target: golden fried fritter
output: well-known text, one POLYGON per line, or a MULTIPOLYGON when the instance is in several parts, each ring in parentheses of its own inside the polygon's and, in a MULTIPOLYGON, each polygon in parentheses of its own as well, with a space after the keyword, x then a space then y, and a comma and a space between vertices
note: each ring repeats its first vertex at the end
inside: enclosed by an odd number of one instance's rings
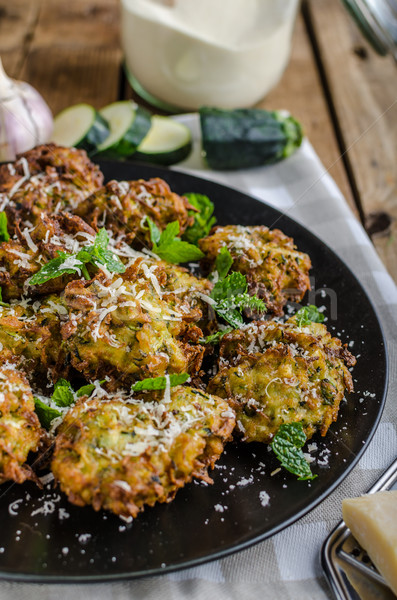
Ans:
POLYGON ((104 227, 113 231, 115 235, 122 233, 126 236, 125 240, 136 248, 152 247, 149 230, 145 220, 146 216, 150 217, 161 230, 165 229, 166 225, 173 221, 178 221, 181 235, 193 222, 193 218, 188 215, 188 209, 195 210, 188 202, 187 198, 178 195, 171 191, 167 183, 158 177, 146 181, 142 179, 135 181, 111 181, 98 191, 79 204, 74 212, 86 220, 93 228, 104 227))
POLYGON ((123 275, 107 278, 103 272, 90 282, 75 281, 68 284, 64 293, 64 302, 69 314, 69 320, 62 326, 62 334, 69 352, 72 365, 90 380, 98 379, 105 373, 116 380, 127 384, 137 379, 164 375, 168 371, 172 373, 188 372, 195 373, 199 371, 205 347, 199 343, 203 332, 196 324, 202 317, 200 293, 209 289, 209 281, 196 279, 188 274, 184 270, 160 261, 139 258, 132 262, 123 275), (186 283, 191 287, 187 290, 183 287, 186 283))
POLYGON ((61 319, 66 317, 67 311, 57 296, 51 296, 41 301, 32 302, 25 299, 18 302, 13 302, 8 306, 0 306, 0 339, 1 355, 3 360, 9 360, 16 364, 18 368, 24 372, 29 380, 40 386, 45 386, 48 381, 48 377, 52 377, 52 381, 57 381, 60 372, 67 376, 66 354, 63 349, 60 331, 61 319))
POLYGON ((103 176, 98 167, 89 160, 85 151, 57 146, 54 143, 35 147, 35 148, 19 155, 14 163, 10 163, 0 166, 0 210, 5 210, 7 215, 11 232, 17 223, 27 221, 34 224, 41 212, 54 213, 75 208, 81 201, 101 187, 103 180, 103 176))
POLYGON ((77 273, 73 275, 64 275, 50 280, 39 286, 30 286, 28 280, 46 263, 50 260, 58 257, 60 251, 69 253, 78 251, 81 247, 92 244, 95 236, 95 231, 78 216, 62 212, 57 215, 48 215, 42 212, 38 217, 36 226, 30 229, 26 227, 21 231, 19 224, 16 225, 14 237, 7 242, 0 243, 0 284, 4 300, 19 298, 24 294, 34 295, 43 295, 61 292, 69 281, 77 277, 77 273))
POLYGON ((26 462, 29 452, 34 452, 38 450, 42 432, 38 418, 34 410, 34 401, 31 389, 24 376, 16 370, 15 365, 6 362, 0 366, 0 483, 10 480, 21 483, 27 479, 35 478, 33 472, 26 462))
POLYGON ((80 506, 91 504, 95 510, 105 508, 125 517, 135 517, 146 505, 152 506, 157 502, 170 502, 178 490, 196 476, 210 482, 207 472, 208 467, 212 467, 221 454, 225 443, 229 439, 235 424, 234 414, 225 401, 188 387, 179 386, 172 389, 166 399, 167 392, 149 392, 136 397, 118 393, 106 399, 82 399, 67 413, 58 433, 51 467, 55 477, 71 502, 80 506))
POLYGON ((223 227, 215 227, 209 236, 198 241, 200 248, 206 255, 202 262, 203 269, 207 273, 215 270, 215 261, 222 247, 227 247, 233 259, 232 271, 238 271, 246 275, 250 293, 255 293, 265 301, 268 312, 278 315, 283 315, 283 307, 288 300, 299 302, 310 287, 310 283, 308 274, 311 267, 310 259, 307 254, 297 251, 293 239, 287 236, 277 229, 271 230, 264 226, 245 227, 238 225, 231 225, 223 227))
POLYGON ((228 399, 230 406, 236 410, 238 427, 244 441, 270 442, 282 423, 301 422, 308 438, 318 429, 324 437, 332 422, 336 420, 340 404, 345 392, 353 390, 352 378, 347 366, 355 365, 355 359, 337 338, 332 337, 323 324, 315 323, 300 328, 292 317, 285 323, 269 322, 255 322, 224 336, 221 343, 219 371, 209 383, 207 391, 228 399))

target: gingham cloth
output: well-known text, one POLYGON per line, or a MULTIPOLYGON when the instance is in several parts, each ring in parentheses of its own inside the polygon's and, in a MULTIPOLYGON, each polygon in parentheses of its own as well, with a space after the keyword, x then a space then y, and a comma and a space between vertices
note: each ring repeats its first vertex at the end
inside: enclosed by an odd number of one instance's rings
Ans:
POLYGON ((335 183, 326 172, 309 142, 305 140, 300 150, 289 159, 271 167, 224 173, 207 171, 201 161, 197 116, 185 115, 179 118, 190 126, 196 138, 195 149, 190 158, 178 168, 238 189, 266 201, 307 227, 332 248, 347 264, 359 279, 374 303, 386 334, 390 361, 390 379, 388 397, 382 420, 372 442, 356 467, 336 490, 315 509, 300 520, 269 540, 227 558, 198 567, 158 577, 126 582, 89 585, 41 585, 1 582, 0 587, 0 600, 44 600, 49 599, 80 600, 169 600, 320 600, 332 597, 320 565, 320 551, 323 541, 341 518, 341 503, 343 498, 360 495, 370 487, 397 455, 397 288, 381 262, 365 232, 351 212, 335 183))

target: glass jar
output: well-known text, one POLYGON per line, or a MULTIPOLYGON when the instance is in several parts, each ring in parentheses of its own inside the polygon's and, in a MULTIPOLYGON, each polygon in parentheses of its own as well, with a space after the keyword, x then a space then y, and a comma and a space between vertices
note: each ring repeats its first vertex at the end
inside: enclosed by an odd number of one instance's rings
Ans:
POLYGON ((289 60, 291 41, 299 0, 122 0, 121 30, 127 77, 137 93, 151 103, 167 110, 196 109, 205 104, 227 108, 245 107, 255 104, 278 82, 289 60))
POLYGON ((364 35, 378 53, 384 55, 391 53, 397 62, 397 0, 342 0, 343 4, 345 5, 356 21, 364 35))

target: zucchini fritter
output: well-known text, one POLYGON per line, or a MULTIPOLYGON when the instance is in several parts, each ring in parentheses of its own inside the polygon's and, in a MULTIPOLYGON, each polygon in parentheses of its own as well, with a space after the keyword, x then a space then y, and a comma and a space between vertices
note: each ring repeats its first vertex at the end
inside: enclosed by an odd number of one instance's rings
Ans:
POLYGON ((166 225, 173 221, 178 221, 181 235, 193 222, 193 218, 188 215, 188 209, 197 210, 188 203, 186 198, 171 191, 167 183, 158 177, 146 181, 142 179, 135 181, 110 181, 103 188, 81 202, 74 212, 87 221, 93 228, 104 227, 111 230, 116 235, 120 233, 125 234, 127 243, 132 244, 134 248, 152 247, 149 229, 145 221, 146 216, 150 217, 161 230, 165 229, 166 225))
POLYGON ((170 391, 168 400, 159 392, 146 393, 136 397, 118 393, 106 399, 82 399, 67 413, 58 433, 51 467, 55 477, 71 502, 80 506, 91 504, 95 510, 105 508, 125 517, 134 517, 147 505, 152 506, 157 502, 170 502, 178 490, 196 476, 210 482, 206 468, 212 467, 221 454, 225 443, 229 439, 235 423, 234 414, 225 401, 188 387, 177 386, 170 391))
POLYGON ((66 356, 63 348, 60 330, 61 319, 67 315, 67 311, 57 296, 51 296, 41 301, 32 302, 25 299, 19 302, 13 302, 7 306, 0 305, 0 343, 2 360, 9 360, 15 363, 19 369, 25 373, 29 380, 40 387, 48 382, 48 378, 57 381, 60 372, 67 376, 66 356))
POLYGON ((58 257, 58 252, 64 252, 69 253, 78 251, 79 249, 92 243, 95 236, 95 231, 79 217, 64 212, 57 215, 48 215, 42 212, 38 217, 36 226, 30 229, 26 227, 21 231, 20 226, 16 225, 14 237, 7 242, 0 242, 0 284, 4 300, 20 298, 22 294, 37 295, 43 295, 61 292, 69 281, 78 277, 77 273, 73 275, 64 275, 50 280, 39 286, 29 286, 29 279, 40 270, 42 266, 50 260, 58 257))
POLYGON ((355 359, 337 338, 332 337, 323 324, 315 323, 300 328, 292 317, 286 323, 268 322, 255 322, 224 336, 221 343, 219 372, 209 383, 207 391, 228 399, 230 405, 237 413, 237 428, 245 441, 270 442, 282 423, 301 422, 308 439, 318 430, 324 436, 332 422, 336 420, 340 404, 346 390, 350 392, 353 388, 351 375, 347 367, 355 364, 355 359))
POLYGON ((31 389, 23 375, 18 372, 13 364, 6 362, 0 366, 0 483, 10 480, 21 483, 27 479, 35 478, 30 466, 25 464, 29 453, 37 451, 39 446, 42 430, 37 416, 34 410, 34 401, 31 389))
POLYGON ((88 158, 85 151, 72 148, 59 147, 54 144, 45 144, 19 155, 14 163, 10 163, 0 166, 0 210, 5 210, 11 230, 17 223, 27 221, 34 225, 41 212, 56 213, 60 210, 68 210, 73 209, 85 198, 100 188, 103 182, 103 176, 98 166, 93 164, 88 158))
POLYGON ((222 227, 215 227, 210 235, 198 241, 200 248, 206 256, 202 261, 203 268, 206 273, 214 271, 216 259, 222 247, 227 247, 233 259, 231 270, 243 273, 247 278, 250 293, 255 293, 265 301, 268 312, 278 315, 283 315, 283 307, 288 300, 299 302, 310 287, 310 283, 308 274, 311 267, 311 262, 308 255, 297 250, 293 240, 277 229, 271 230, 264 226, 245 227, 237 225, 230 225, 222 227))
POLYGON ((132 262, 124 274, 107 279, 103 272, 90 282, 75 281, 68 284, 64 293, 64 301, 69 313, 69 321, 63 325, 62 334, 69 352, 72 365, 90 380, 99 379, 104 372, 110 377, 127 385, 137 379, 164 375, 168 371, 172 373, 188 372, 195 373, 200 369, 204 348, 199 342, 203 335, 201 329, 195 324, 202 319, 201 301, 199 297, 200 292, 208 290, 209 282, 193 278, 182 269, 160 261, 144 260, 140 258, 132 262), (190 285, 189 289, 180 286, 190 285))

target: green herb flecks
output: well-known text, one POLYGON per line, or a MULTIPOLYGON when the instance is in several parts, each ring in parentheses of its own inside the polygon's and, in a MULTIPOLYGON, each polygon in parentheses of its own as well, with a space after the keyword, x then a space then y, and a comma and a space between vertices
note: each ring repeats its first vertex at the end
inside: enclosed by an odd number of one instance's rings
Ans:
POLYGON ((8 222, 6 213, 3 211, 1 212, 0 213, 0 242, 5 242, 9 241, 10 237, 8 231, 8 222))
POLYGON ((170 222, 162 233, 155 223, 148 217, 146 218, 149 228, 151 240, 153 244, 152 251, 163 260, 175 264, 193 261, 201 259, 204 255, 198 247, 180 239, 178 236, 179 232, 179 221, 170 222))
MULTIPOLYGON (((151 390, 161 390, 167 387, 167 376, 161 376, 154 378, 147 378, 142 380, 135 383, 131 386, 131 391, 135 392, 151 390)), ((190 377, 188 373, 182 373, 180 374, 173 374, 169 375, 169 382, 170 388, 185 383, 190 377)))
POLYGON ((188 198, 190 204, 196 208, 199 212, 188 210, 188 214, 194 218, 194 223, 183 233, 182 239, 191 244, 197 245, 198 240, 207 236, 211 230, 212 226, 216 223, 216 219, 213 215, 214 209, 214 205, 208 197, 201 194, 191 193, 187 193, 183 195, 188 198))
POLYGON ((303 327, 308 325, 312 322, 321 323, 324 321, 324 315, 319 311, 317 307, 313 305, 309 305, 309 306, 301 308, 294 316, 296 322, 299 327, 303 327))
POLYGON ((301 422, 295 423, 285 424, 281 425, 276 434, 271 445, 273 450, 280 462, 282 467, 298 477, 298 480, 309 480, 314 479, 317 475, 312 474, 310 466, 305 457, 301 449, 304 445, 307 439, 301 422))
POLYGON ((87 279, 91 278, 86 265, 90 264, 96 267, 104 266, 108 271, 116 273, 121 273, 125 272, 125 267, 118 257, 111 252, 108 248, 109 238, 106 231, 103 227, 96 236, 93 245, 82 248, 79 252, 69 254, 64 252, 58 251, 58 257, 51 260, 42 267, 28 282, 32 285, 40 285, 50 280, 64 275, 78 273, 81 277, 81 273, 87 279))

